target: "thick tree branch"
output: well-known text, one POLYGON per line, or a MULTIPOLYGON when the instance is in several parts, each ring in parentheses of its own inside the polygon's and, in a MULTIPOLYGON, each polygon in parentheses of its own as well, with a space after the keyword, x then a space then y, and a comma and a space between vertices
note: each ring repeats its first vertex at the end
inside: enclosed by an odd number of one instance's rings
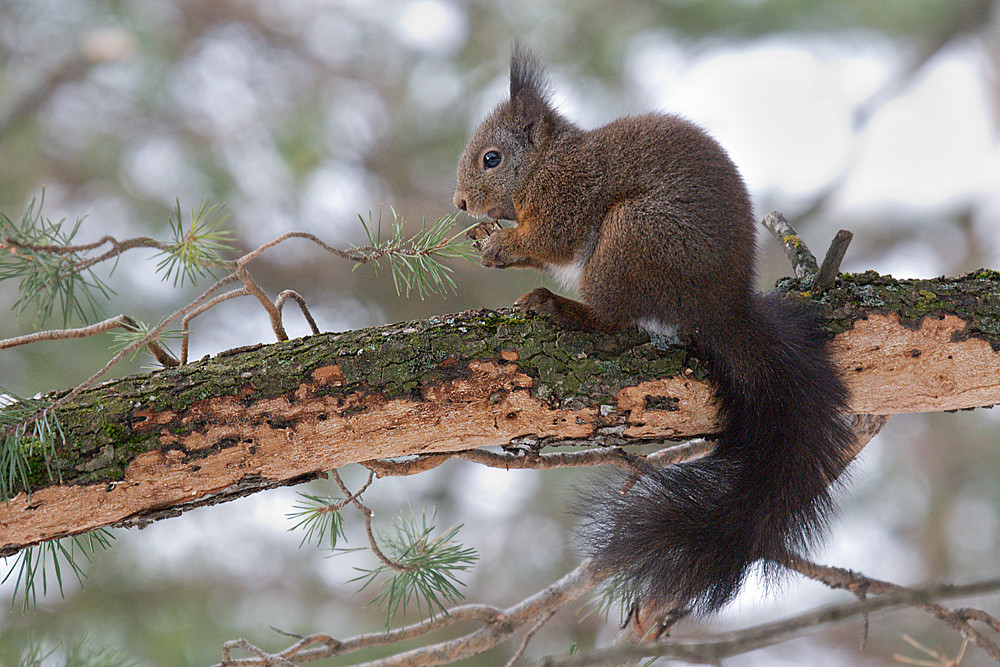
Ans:
MULTIPOLYGON (((715 417, 710 388, 697 359, 685 347, 667 347, 636 330, 612 337, 562 329, 515 311, 480 311, 340 334, 329 334, 232 350, 187 365, 105 383, 83 391, 56 411, 67 438, 48 465, 61 475, 62 484, 50 482, 40 452, 32 461, 31 496, 21 493, 0 507, 0 556, 39 542, 104 526, 135 525, 276 486, 297 483, 347 463, 515 444, 523 446, 592 442, 613 446, 711 434, 715 417)), ((984 271, 957 279, 899 281, 871 274, 844 277, 814 300, 824 311, 841 368, 852 390, 852 412, 871 415, 963 409, 1000 403, 1000 273, 984 271)), ((798 283, 782 285, 793 292, 798 283)))

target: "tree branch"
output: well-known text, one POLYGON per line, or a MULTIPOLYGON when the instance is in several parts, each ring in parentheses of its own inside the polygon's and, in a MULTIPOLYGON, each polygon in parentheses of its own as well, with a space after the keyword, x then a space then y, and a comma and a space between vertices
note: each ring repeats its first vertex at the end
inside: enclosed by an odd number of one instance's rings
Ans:
MULTIPOLYGON (((800 558, 796 558, 783 565, 807 577, 821 582, 832 588, 848 590, 863 600, 870 595, 891 595, 899 597, 908 597, 908 604, 928 613, 944 622, 968 640, 974 643, 996 661, 1000 664, 1000 646, 972 626, 969 621, 974 620, 985 624, 995 631, 1000 631, 1000 620, 979 609, 966 609, 952 610, 936 602, 937 596, 925 596, 916 591, 888 582, 868 577, 846 569, 819 565, 800 558)), ((992 581, 1000 589, 1000 579, 992 581)))
MULTIPOLYGON (((594 588, 604 576, 592 570, 588 560, 542 591, 505 610, 486 605, 461 605, 438 617, 396 630, 339 640, 323 633, 307 637, 281 632, 301 640, 278 653, 268 654, 244 639, 226 642, 222 650, 223 661, 215 667, 264 666, 285 660, 297 664, 334 656, 343 656, 364 648, 393 645, 465 620, 481 621, 483 627, 456 638, 364 663, 363 667, 429 666, 448 663, 481 653, 509 639, 523 628, 528 628, 513 658, 523 655, 534 632, 566 605, 594 588), (233 659, 232 649, 243 649, 255 657, 233 659)), ((909 588, 869 578, 858 573, 796 559, 783 565, 834 588, 848 589, 860 598, 856 602, 830 605, 784 619, 709 636, 698 641, 669 639, 653 643, 619 644, 560 657, 550 656, 535 664, 547 667, 581 667, 587 665, 604 665, 656 656, 664 656, 700 664, 717 664, 724 659, 793 639, 809 628, 846 621, 878 611, 906 606, 946 609, 937 601, 1000 591, 1000 579, 991 579, 964 585, 938 585, 922 588, 909 588)), ((980 621, 997 631, 997 619, 979 610, 959 609, 945 614, 932 613, 951 625, 964 624, 958 631, 964 631, 970 620, 980 621)), ((992 643, 980 635, 983 646, 992 643)))
POLYGON ((267 654, 243 639, 227 642, 223 648, 223 661, 214 667, 258 666, 263 667, 288 661, 296 664, 349 653, 366 647, 391 645, 464 620, 475 620, 483 622, 483 627, 460 637, 361 664, 355 667, 398 667, 419 665, 424 667, 449 663, 479 654, 505 641, 525 627, 531 632, 557 611, 593 588, 602 577, 590 567, 588 560, 571 572, 541 591, 506 609, 501 609, 486 605, 461 605, 434 619, 426 620, 398 630, 366 635, 341 641, 322 634, 302 638, 294 645, 276 654, 267 654), (232 651, 237 647, 255 655, 251 658, 232 659, 232 651))
MULTIPOLYGON (((66 438, 52 461, 35 451, 28 490, 0 506, 0 555, 9 555, 30 544, 103 526, 136 525, 275 486, 298 483, 347 463, 517 445, 533 457, 532 447, 563 443, 620 446, 708 435, 714 430, 715 410, 702 366, 686 347, 667 347, 634 329, 615 336, 563 330, 517 311, 478 311, 340 334, 328 334, 233 350, 189 364, 50 396, 66 438), (46 466, 61 475, 62 485, 48 479, 46 466)), ((851 411, 876 416, 903 412, 957 410, 1000 403, 1000 273, 983 271, 953 280, 899 281, 873 274, 847 275, 815 299, 835 337, 831 343, 852 393, 851 411)), ((484 460, 493 455, 478 452, 467 456, 484 460)), ((518 465, 516 457, 495 463, 518 465)))
POLYGON ((992 579, 965 585, 942 585, 910 589, 889 584, 893 588, 875 597, 866 597, 852 603, 830 605, 795 616, 734 631, 719 633, 697 640, 670 640, 644 645, 615 645, 562 657, 551 656, 534 663, 538 667, 595 667, 653 657, 667 657, 695 664, 717 665, 727 658, 790 640, 800 635, 803 630, 845 621, 874 612, 950 598, 958 598, 1000 591, 1000 579, 992 579))

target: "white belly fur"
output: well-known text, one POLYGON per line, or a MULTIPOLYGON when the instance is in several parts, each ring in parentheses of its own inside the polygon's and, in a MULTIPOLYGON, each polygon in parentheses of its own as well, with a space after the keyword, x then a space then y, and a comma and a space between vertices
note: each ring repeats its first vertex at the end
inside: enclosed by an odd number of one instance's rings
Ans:
POLYGON ((668 339, 672 342, 676 342, 678 335, 678 328, 675 324, 665 323, 655 318, 647 317, 636 321, 637 326, 653 335, 668 339))
POLYGON ((547 264, 547 271, 564 287, 568 289, 578 290, 584 266, 583 261, 577 260, 571 263, 563 265, 551 264, 547 264))

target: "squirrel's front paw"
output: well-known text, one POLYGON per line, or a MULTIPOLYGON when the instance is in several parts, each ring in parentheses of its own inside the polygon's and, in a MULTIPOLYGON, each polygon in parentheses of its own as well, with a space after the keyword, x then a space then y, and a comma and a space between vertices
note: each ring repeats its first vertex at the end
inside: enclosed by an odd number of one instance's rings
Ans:
POLYGON ((512 255, 505 249, 500 241, 501 234, 493 234, 479 241, 479 248, 482 254, 481 257, 482 264, 487 267, 503 268, 517 263, 524 259, 512 255))
POLYGON ((466 233, 466 237, 474 241, 473 247, 479 250, 483 239, 487 238, 497 230, 501 228, 499 224, 498 220, 493 219, 480 222, 471 228, 466 233))

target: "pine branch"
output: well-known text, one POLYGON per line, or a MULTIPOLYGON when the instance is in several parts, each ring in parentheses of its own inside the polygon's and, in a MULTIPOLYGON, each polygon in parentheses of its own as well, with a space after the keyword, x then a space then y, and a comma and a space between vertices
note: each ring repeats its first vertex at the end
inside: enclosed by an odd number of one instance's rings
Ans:
POLYGON ((551 656, 533 663, 536 667, 594 667, 658 657, 666 657, 694 664, 717 665, 728 658, 744 654, 796 638, 807 628, 815 628, 859 618, 865 619, 868 614, 909 606, 922 606, 929 601, 972 596, 1000 591, 1000 579, 991 579, 964 585, 942 585, 909 589, 893 585, 893 589, 877 596, 864 598, 852 603, 829 605, 795 616, 734 631, 721 633, 696 640, 670 640, 647 644, 622 644, 577 653, 570 656, 551 656))
MULTIPOLYGON (((90 336, 121 327, 131 333, 118 336, 118 351, 99 371, 56 401, 14 423, 0 421, 1 434, 17 434, 75 398, 82 391, 95 383, 121 361, 146 346, 163 367, 187 363, 190 320, 226 300, 253 295, 267 312, 277 340, 288 340, 282 320, 282 308, 288 297, 296 301, 315 335, 320 332, 303 298, 292 290, 284 290, 272 301, 251 275, 247 265, 266 251, 291 238, 307 239, 333 255, 354 261, 356 266, 386 258, 393 262, 394 280, 403 280, 407 289, 416 288, 420 296, 454 286, 441 259, 467 256, 469 250, 458 234, 448 236, 456 216, 445 216, 428 229, 425 218, 421 232, 403 240, 404 221, 393 212, 392 237, 387 243, 381 240, 381 210, 373 246, 344 251, 330 246, 311 234, 293 232, 281 236, 231 261, 222 259, 220 253, 230 251, 231 232, 221 227, 227 218, 221 207, 203 202, 190 214, 190 224, 185 228, 179 200, 173 218, 169 219, 173 239, 166 243, 144 236, 120 241, 108 235, 88 244, 72 244, 82 219, 69 232, 63 231, 63 222, 53 223, 41 214, 43 198, 30 203, 18 226, 0 213, 0 280, 21 277, 19 306, 22 310, 34 303, 41 319, 48 317, 56 300, 61 300, 64 325, 72 315, 86 316, 78 295, 81 290, 96 314, 95 291, 108 298, 111 290, 92 274, 92 267, 138 247, 160 250, 156 270, 177 287, 223 269, 230 271, 194 301, 171 314, 154 327, 139 323, 123 315, 86 327, 39 332, 0 341, 0 349, 43 341, 90 336), (162 339, 177 334, 182 340, 179 361, 162 346, 162 339), (221 295, 214 295, 222 286, 239 281, 243 286, 221 295), (178 334, 169 333, 168 326, 179 319, 182 326, 178 334), (95 256, 85 258, 84 254, 110 245, 109 249, 95 256), (90 282, 80 277, 85 273, 91 276, 90 282)), ((3 501, 11 496, 4 491, 3 501)))
POLYGON ((63 572, 67 569, 72 572, 78 582, 82 585, 86 575, 80 562, 81 556, 88 564, 92 562, 92 556, 99 550, 109 549, 114 539, 113 533, 103 529, 98 529, 88 533, 54 540, 23 550, 13 557, 14 561, 0 584, 5 583, 13 577, 13 593, 11 599, 12 609, 19 595, 22 599, 22 613, 36 606, 39 593, 44 597, 50 588, 49 580, 53 579, 60 595, 64 597, 63 572))
POLYGON ((447 610, 447 614, 398 630, 340 640, 321 634, 302 638, 296 644, 278 653, 268 654, 243 639, 225 643, 222 652, 222 661, 215 667, 258 666, 278 664, 281 659, 296 664, 338 655, 346 655, 362 648, 392 645, 464 620, 476 620, 483 623, 483 627, 457 638, 424 647, 409 650, 383 659, 362 663, 355 667, 399 667, 405 665, 437 665, 449 663, 479 654, 509 639, 523 628, 531 627, 591 590, 600 577, 585 563, 543 590, 506 609, 482 605, 464 605, 447 610), (234 659, 231 652, 238 648, 251 652, 255 657, 234 659))

